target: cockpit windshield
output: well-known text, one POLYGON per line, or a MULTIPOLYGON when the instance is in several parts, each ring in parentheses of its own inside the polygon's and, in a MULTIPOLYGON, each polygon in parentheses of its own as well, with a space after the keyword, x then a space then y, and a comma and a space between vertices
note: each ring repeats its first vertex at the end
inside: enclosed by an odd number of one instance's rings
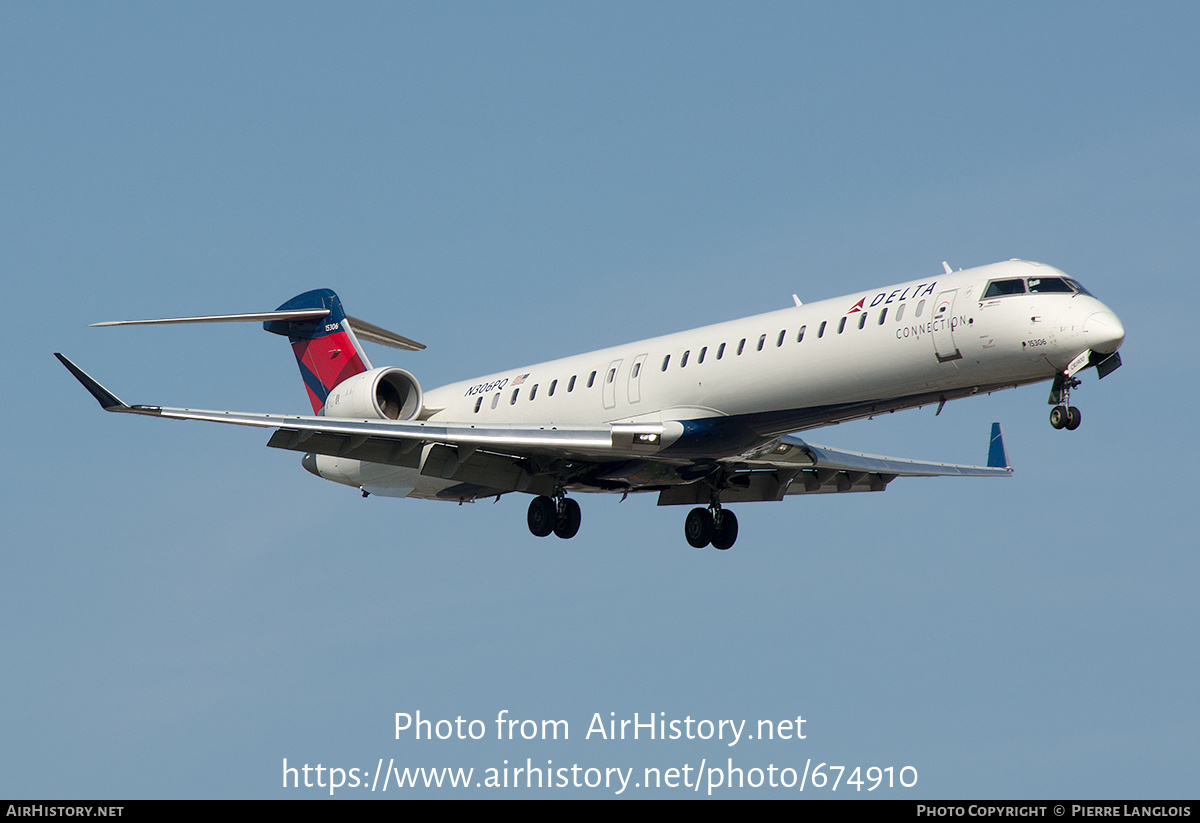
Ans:
POLYGON ((1067 283, 1080 293, 1090 296, 1094 296, 1076 280, 1068 278, 1064 278, 1066 283, 1067 283))
POLYGON ((1015 279, 1009 279, 993 281, 988 285, 982 298, 986 299, 1010 295, 1025 293, 1025 284, 1023 279, 1017 278, 1015 279))
POLYGON ((1028 289, 1030 293, 1072 293, 1073 289, 1070 286, 1063 278, 1053 277, 1047 278, 1028 278, 1028 289))
POLYGON ((985 289, 982 299, 990 299, 1012 295, 1031 294, 1048 294, 1052 293, 1067 294, 1080 293, 1091 296, 1089 292, 1073 279, 1061 277, 1045 277, 1039 278, 1032 277, 1028 278, 1009 278, 991 281, 985 289))

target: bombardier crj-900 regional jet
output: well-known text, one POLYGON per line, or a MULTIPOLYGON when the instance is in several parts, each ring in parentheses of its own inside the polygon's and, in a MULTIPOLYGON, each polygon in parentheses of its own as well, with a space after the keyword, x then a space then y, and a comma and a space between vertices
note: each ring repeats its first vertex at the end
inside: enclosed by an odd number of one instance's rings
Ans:
POLYGON ((479 377, 426 392, 407 369, 371 366, 360 339, 413 351, 424 346, 346 315, 335 292, 320 289, 297 296, 273 312, 98 324, 262 321, 265 330, 289 338, 314 412, 311 416, 225 412, 126 404, 60 354, 59 359, 108 411, 274 428, 267 446, 304 452, 301 465, 313 474, 372 494, 465 502, 512 492, 533 494, 526 521, 533 535, 571 538, 579 530, 581 513, 572 492, 658 492, 658 505, 692 505, 684 526, 690 545, 731 548, 738 534, 737 518, 724 504, 774 500, 796 494, 879 491, 901 476, 1010 476, 999 425, 993 424, 986 466, 953 465, 867 455, 812 445, 794 432, 889 412, 946 401, 1052 379, 1050 425, 1073 431, 1082 415, 1069 401, 1080 371, 1093 365, 1101 378, 1117 369, 1124 330, 1117 316, 1077 282, 1047 265, 1016 260, 935 276, 786 309, 479 377))

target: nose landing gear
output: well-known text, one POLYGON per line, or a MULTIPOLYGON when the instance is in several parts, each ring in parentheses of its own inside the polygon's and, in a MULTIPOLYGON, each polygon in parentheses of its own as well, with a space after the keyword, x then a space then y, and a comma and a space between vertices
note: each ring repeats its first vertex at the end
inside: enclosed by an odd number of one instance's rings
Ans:
POLYGON ((1060 373, 1055 377, 1048 402, 1055 407, 1050 411, 1050 423, 1053 428, 1059 429, 1076 430, 1081 423, 1082 416, 1079 409, 1070 405, 1070 390, 1081 385, 1079 380, 1064 373, 1060 373))
POLYGON ((1050 423, 1053 428, 1058 429, 1062 429, 1073 430, 1077 429, 1081 422, 1081 412, 1077 407, 1062 405, 1057 405, 1052 410, 1050 414, 1050 423))

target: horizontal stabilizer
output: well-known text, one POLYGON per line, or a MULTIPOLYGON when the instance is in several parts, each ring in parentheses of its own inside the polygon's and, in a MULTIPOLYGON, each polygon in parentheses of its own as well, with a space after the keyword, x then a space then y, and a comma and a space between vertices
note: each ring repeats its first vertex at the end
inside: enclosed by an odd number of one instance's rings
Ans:
MULTIPOLYGON (((107 321, 91 324, 91 327, 146 325, 215 323, 236 322, 312 321, 329 315, 332 310, 325 308, 295 310, 170 318, 135 320, 107 321)), ((358 318, 347 316, 358 338, 389 347, 411 351, 425 350, 425 345, 358 318)))
POLYGON ((260 313, 251 313, 156 319, 138 320, 109 321, 91 324, 92 327, 134 325, 179 324, 234 322, 261 322, 277 320, 315 319, 326 316, 330 313, 329 309, 311 309, 298 311, 279 311, 260 313))
POLYGON ((425 349, 425 345, 412 340, 352 316, 346 317, 359 338, 378 344, 404 350, 417 351, 425 349))

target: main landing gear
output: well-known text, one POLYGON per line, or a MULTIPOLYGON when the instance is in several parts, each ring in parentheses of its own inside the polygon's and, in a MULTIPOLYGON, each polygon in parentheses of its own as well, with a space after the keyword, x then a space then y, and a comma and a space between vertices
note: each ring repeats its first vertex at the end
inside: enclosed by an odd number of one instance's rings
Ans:
POLYGON ((1080 426, 1082 416, 1079 409, 1070 405, 1070 391, 1080 385, 1080 381, 1061 372, 1055 377, 1050 394, 1049 403, 1054 406, 1050 413, 1050 424, 1055 429, 1075 430, 1080 426))
POLYGON ((689 544, 696 548, 703 548, 710 544, 719 550, 727 550, 733 546, 738 536, 738 522, 733 512, 721 509, 719 502, 715 502, 707 508, 693 508, 685 520, 685 536, 689 544))
MULTIPOLYGON (((577 535, 581 522, 581 509, 576 501, 560 493, 552 497, 543 495, 535 497, 530 503, 527 514, 527 524, 533 536, 544 537, 552 533, 563 539, 569 539, 577 535)), ((685 536, 689 544, 697 549, 710 545, 719 550, 727 550, 733 546, 738 536, 738 522, 734 512, 722 509, 719 501, 715 500, 706 508, 694 508, 685 519, 685 536)))
POLYGON ((577 535, 581 522, 581 511, 578 503, 560 493, 553 497, 537 496, 531 501, 527 515, 527 524, 532 534, 539 537, 545 537, 552 533, 563 539, 569 539, 577 535))

